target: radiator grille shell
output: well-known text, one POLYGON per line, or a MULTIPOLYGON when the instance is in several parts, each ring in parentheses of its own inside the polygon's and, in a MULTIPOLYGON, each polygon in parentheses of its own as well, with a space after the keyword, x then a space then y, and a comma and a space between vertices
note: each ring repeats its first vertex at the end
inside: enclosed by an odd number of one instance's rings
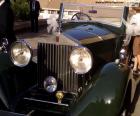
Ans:
POLYGON ((75 47, 76 46, 64 45, 60 45, 44 43, 39 43, 38 46, 38 80, 38 84, 39 88, 43 88, 43 82, 45 78, 49 76, 53 76, 57 79, 58 83, 58 88, 61 89, 62 89, 62 91, 77 93, 78 89, 78 88, 82 86, 81 84, 83 79, 78 74, 74 73, 74 71, 70 65, 69 60, 69 56, 71 52, 75 47))

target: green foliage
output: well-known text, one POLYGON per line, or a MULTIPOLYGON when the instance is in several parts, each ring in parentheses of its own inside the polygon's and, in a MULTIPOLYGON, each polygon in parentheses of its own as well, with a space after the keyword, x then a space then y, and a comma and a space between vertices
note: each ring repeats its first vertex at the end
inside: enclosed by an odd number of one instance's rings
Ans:
POLYGON ((16 19, 27 20, 29 19, 29 12, 30 14, 29 3, 28 4, 27 0, 12 0, 11 4, 12 2, 12 7, 15 14, 16 19))

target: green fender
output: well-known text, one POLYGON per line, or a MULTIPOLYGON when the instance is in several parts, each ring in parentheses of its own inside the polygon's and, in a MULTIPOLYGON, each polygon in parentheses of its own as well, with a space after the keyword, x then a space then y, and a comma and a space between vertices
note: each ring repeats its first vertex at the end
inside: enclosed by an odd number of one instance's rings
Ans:
POLYGON ((10 109, 13 108, 17 99, 16 97, 21 94, 25 91, 32 86, 36 84, 36 68, 37 70, 36 64, 32 63, 31 62, 28 66, 20 68, 15 66, 14 65, 11 61, 11 60, 8 54, 2 54, 4 53, 0 54, 0 103, 2 102, 6 108, 10 109))
POLYGON ((114 63, 109 63, 105 65, 101 71, 99 78, 92 86, 81 98, 72 108, 70 112, 70 116, 118 116, 119 113, 122 105, 123 100, 126 87, 127 83, 129 70, 126 68, 120 68, 114 63))
MULTIPOLYGON (((6 84, 2 82, 5 80, 7 74, 6 71, 7 70, 13 67, 14 66, 10 59, 9 54, 5 53, 0 53, 0 100, 8 109, 8 101, 7 97, 8 99, 8 94, 5 93, 3 87, 3 85, 6 84)), ((8 89, 7 87, 6 89, 8 89)))

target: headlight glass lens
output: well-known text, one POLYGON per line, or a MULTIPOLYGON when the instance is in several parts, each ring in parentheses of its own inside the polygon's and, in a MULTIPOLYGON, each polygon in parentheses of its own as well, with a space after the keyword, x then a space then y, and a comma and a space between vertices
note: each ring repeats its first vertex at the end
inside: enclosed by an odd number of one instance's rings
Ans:
POLYGON ((44 87, 44 88, 47 92, 52 93, 56 91, 57 87, 57 83, 56 79, 52 76, 47 77, 44 81, 44 85, 43 83, 44 87))
POLYGON ((32 56, 32 52, 30 46, 26 43, 23 41, 18 41, 14 43, 13 44, 11 48, 10 53, 12 61, 14 64, 15 65, 21 67, 23 67, 29 64, 30 61, 32 56))
POLYGON ((87 48, 83 47, 79 47, 79 48, 74 49, 71 54, 69 60, 71 65, 75 72, 75 73, 80 74, 84 74, 88 72, 91 68, 93 63, 92 54, 91 53, 87 48))

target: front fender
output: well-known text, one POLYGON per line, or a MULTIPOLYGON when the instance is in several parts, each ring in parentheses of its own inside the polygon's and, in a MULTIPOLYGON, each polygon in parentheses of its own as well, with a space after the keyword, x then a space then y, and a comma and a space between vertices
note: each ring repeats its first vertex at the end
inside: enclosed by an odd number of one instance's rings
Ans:
POLYGON ((72 109, 70 113, 70 116, 118 116, 118 114, 120 111, 120 110, 122 103, 125 90, 127 83, 128 77, 127 77, 129 70, 126 68, 120 68, 114 63, 109 63, 105 65, 101 71, 99 78, 92 86, 89 90, 77 103, 72 109))
POLYGON ((7 54, 0 54, 0 107, 1 105, 1 104, 8 109, 10 109, 14 107, 16 100, 17 102, 17 97, 29 88, 36 84, 36 68, 37 70, 36 64, 32 63, 31 62, 28 66, 21 68, 14 66, 10 59, 9 55, 7 54))
MULTIPOLYGON (((3 83, 6 77, 5 75, 7 75, 6 69, 7 71, 8 69, 13 67, 13 65, 10 59, 8 54, 4 53, 1 53, 0 56, 0 99, 1 103, 0 101, 0 107, 3 103, 4 105, 4 106, 8 108, 8 98, 7 100, 8 96, 5 92, 4 85, 3 87, 4 83, 3 83)), ((8 89, 7 86, 6 89, 8 89)))

